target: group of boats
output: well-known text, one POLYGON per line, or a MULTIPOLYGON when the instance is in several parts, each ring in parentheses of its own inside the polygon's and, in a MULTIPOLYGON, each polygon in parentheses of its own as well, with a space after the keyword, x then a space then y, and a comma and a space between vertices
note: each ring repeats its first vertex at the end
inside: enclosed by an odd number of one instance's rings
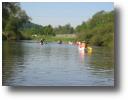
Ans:
MULTIPOLYGON (((82 51, 89 53, 92 53, 92 47, 88 46, 89 45, 84 42, 78 42, 74 43, 70 41, 67 43, 70 45, 75 45, 73 44, 77 45, 79 50, 82 51)), ((45 42, 45 39, 41 39, 40 43, 41 45, 45 44, 46 40, 45 42)), ((63 43, 63 42, 61 40, 56 43, 61 44, 63 43)), ((47 43, 46 42, 46 44, 47 44, 47 43)))
POLYGON ((88 46, 89 45, 84 42, 76 42, 76 46, 77 45, 79 50, 82 51, 89 53, 92 53, 92 47, 88 46))

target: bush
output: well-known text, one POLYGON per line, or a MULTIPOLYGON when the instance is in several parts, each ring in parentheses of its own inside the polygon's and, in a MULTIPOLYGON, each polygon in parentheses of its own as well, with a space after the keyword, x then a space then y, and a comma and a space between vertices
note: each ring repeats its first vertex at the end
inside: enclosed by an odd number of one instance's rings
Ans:
POLYGON ((7 38, 3 33, 2 36, 2 40, 7 40, 7 38))
POLYGON ((82 40, 83 42, 83 40, 93 45, 100 46, 104 46, 113 47, 114 45, 114 11, 108 12, 101 11, 101 12, 96 13, 93 17, 86 22, 83 22, 82 24, 77 27, 76 26, 77 37, 78 40, 82 40))

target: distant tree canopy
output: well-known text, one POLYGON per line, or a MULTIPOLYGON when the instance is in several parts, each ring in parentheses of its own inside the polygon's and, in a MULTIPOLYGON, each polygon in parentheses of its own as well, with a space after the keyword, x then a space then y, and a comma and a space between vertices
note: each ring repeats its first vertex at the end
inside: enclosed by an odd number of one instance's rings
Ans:
POLYGON ((74 32, 73 26, 72 28, 70 25, 71 24, 67 24, 63 26, 59 26, 55 28, 54 27, 54 32, 57 34, 73 34, 74 32))
POLYGON ((29 22, 27 23, 25 23, 21 29, 22 33, 24 33, 30 35, 36 34, 39 35, 48 35, 55 36, 57 34, 73 34, 74 32, 73 26, 72 28, 70 25, 71 24, 67 24, 63 26, 59 26, 55 28, 54 28, 50 25, 45 26, 39 25, 29 22))
POLYGON ((36 35, 34 34, 39 35, 48 35, 55 36, 54 30, 52 26, 50 25, 44 26, 32 23, 33 22, 27 22, 29 23, 25 23, 21 29, 20 29, 23 34, 32 35, 36 35))
POLYGON ((109 12, 101 11, 92 16, 92 18, 85 22, 84 22, 80 25, 76 27, 76 32, 78 33, 77 36, 78 40, 84 40, 89 43, 94 45, 103 46, 108 46, 112 47, 114 44, 114 11, 109 12))
POLYGON ((46 35, 50 35, 55 36, 54 30, 51 25, 47 25, 49 26, 44 26, 43 29, 43 34, 46 35))
POLYGON ((35 24, 31 22, 28 22, 22 25, 24 26, 20 28, 21 33, 24 34, 29 35, 38 34, 42 34, 42 26, 37 24, 35 24))

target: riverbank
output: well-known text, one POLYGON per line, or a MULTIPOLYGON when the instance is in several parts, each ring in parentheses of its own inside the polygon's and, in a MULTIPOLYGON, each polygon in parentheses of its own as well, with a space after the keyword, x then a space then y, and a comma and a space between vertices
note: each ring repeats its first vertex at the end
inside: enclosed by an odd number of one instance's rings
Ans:
MULTIPOLYGON (((75 35, 77 34, 59 34, 55 36, 45 35, 38 35, 34 34, 36 35, 31 35, 21 34, 21 35, 20 39, 15 38, 17 37, 12 38, 14 37, 7 38, 5 34, 4 36, 2 33, 2 40, 11 40, 9 41, 14 40, 12 41, 19 40, 32 40, 41 41, 39 40, 44 39, 48 42, 56 42, 61 40, 62 41, 67 43, 67 42, 71 41, 72 42, 77 42, 75 41, 79 40, 77 36, 75 35)), ((113 47, 114 43, 113 44, 112 46, 104 46, 94 45, 93 43, 89 43, 89 45, 93 46, 106 47, 110 49, 114 49, 114 45, 113 47)))
POLYGON ((39 35, 37 36, 33 36, 32 38, 33 40, 37 40, 44 39, 49 42, 55 42, 59 40, 66 42, 70 41, 75 42, 76 41, 76 37, 68 36, 63 36, 65 35, 59 36, 61 35, 57 36, 59 35, 53 36, 47 36, 43 35, 39 35))
POLYGON ((19 38, 12 36, 8 38, 6 35, 2 34, 2 40, 39 40, 44 39, 48 42, 55 42, 60 40, 65 42, 72 41, 72 42, 76 41, 76 37, 75 34, 65 34, 53 36, 45 35, 35 35, 37 34, 33 35, 26 35, 22 34, 20 38, 19 38))

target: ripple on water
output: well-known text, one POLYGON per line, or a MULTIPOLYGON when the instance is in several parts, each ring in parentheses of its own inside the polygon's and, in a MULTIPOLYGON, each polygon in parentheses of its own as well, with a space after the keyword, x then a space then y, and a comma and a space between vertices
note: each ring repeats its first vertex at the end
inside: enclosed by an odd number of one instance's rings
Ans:
POLYGON ((20 42, 11 44, 13 46, 9 46, 8 49, 16 51, 11 54, 11 52, 7 54, 7 49, 5 46, 4 49, 5 52, 3 52, 4 56, 2 60, 4 72, 3 76, 5 81, 4 80, 4 85, 25 86, 77 86, 113 86, 114 82, 114 69, 110 67, 113 66, 112 60, 110 59, 113 59, 111 55, 106 51, 102 50, 99 52, 100 48, 96 48, 94 49, 94 53, 91 55, 84 54, 84 55, 77 50, 79 49, 75 46, 67 45, 63 44, 61 45, 54 43, 48 43, 47 45, 43 45, 43 46, 36 42, 30 41, 25 41, 20 42))

